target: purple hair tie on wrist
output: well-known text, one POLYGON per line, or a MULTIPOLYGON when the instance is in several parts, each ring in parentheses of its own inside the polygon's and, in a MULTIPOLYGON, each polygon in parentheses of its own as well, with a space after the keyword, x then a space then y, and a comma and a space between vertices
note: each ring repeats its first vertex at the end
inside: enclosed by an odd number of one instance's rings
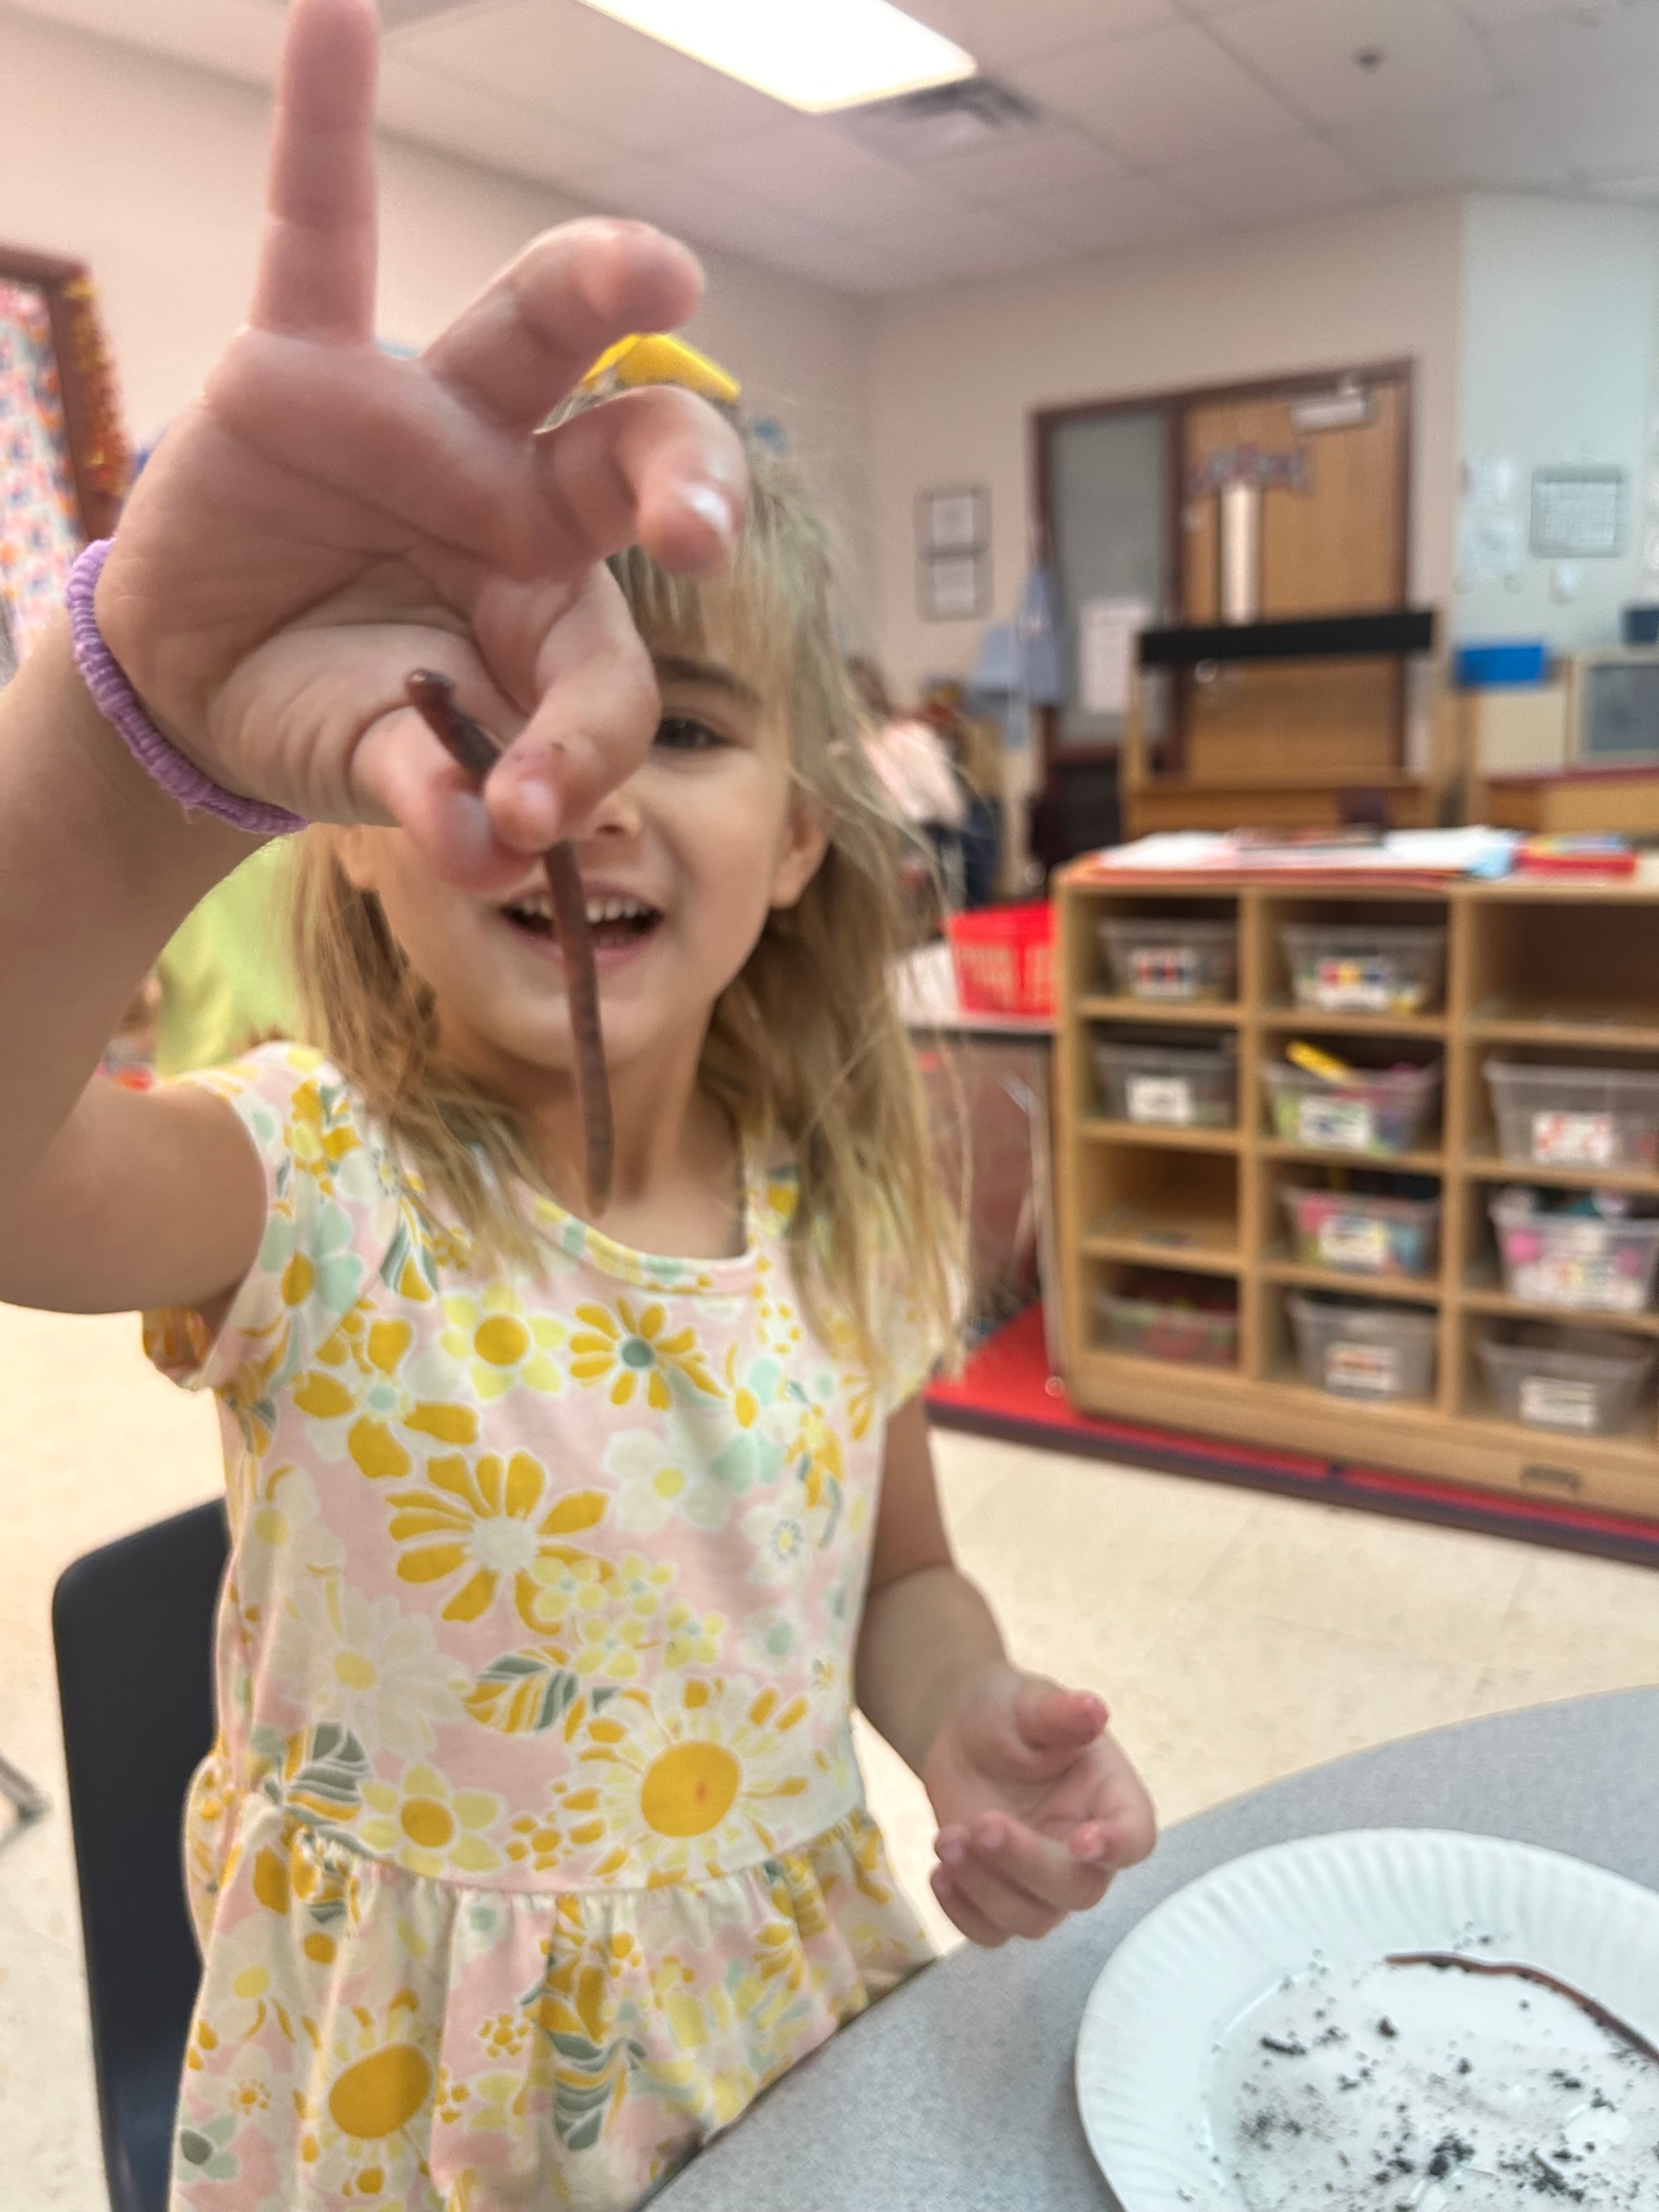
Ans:
POLYGON ((179 751, 154 725, 99 629, 94 605, 95 588, 112 541, 106 539, 89 543, 75 562, 69 579, 67 598, 75 659, 93 700, 146 773, 187 812, 205 812, 253 836, 281 836, 307 827, 305 820, 283 808, 226 791, 179 751))

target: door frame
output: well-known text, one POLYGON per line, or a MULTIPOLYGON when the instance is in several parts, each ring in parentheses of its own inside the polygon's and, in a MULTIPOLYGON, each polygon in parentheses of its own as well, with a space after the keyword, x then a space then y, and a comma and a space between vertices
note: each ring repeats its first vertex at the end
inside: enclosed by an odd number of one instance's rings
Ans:
MULTIPOLYGON (((1392 382, 1401 389, 1401 422, 1398 489, 1401 523, 1396 585, 1398 605, 1407 605, 1410 590, 1415 362, 1408 356, 1377 362, 1266 375, 1238 381, 1067 403, 1032 410, 1028 417, 1034 517, 1040 556, 1046 566, 1054 542, 1052 465, 1053 432, 1064 423, 1084 418, 1105 418, 1126 413, 1162 412, 1166 419, 1164 590, 1168 604, 1178 612, 1185 599, 1182 457, 1187 416, 1199 407, 1274 398, 1295 399, 1350 380, 1363 383, 1392 382)), ((1058 744, 1058 707, 1037 709, 1041 790, 1051 789, 1057 767, 1114 762, 1121 750, 1115 743, 1064 748, 1058 744)))

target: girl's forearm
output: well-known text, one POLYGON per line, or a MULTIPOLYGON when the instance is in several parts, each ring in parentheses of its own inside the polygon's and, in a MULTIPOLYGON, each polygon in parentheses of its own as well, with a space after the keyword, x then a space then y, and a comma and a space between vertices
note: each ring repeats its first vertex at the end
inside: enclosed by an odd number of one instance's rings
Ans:
POLYGON ((873 1592, 866 1602, 857 1653, 857 1698, 867 1718, 917 1773, 965 1680, 985 1668, 1006 1662, 1003 1641, 990 1608, 977 1588, 952 1565, 940 1563, 902 1576, 873 1592))
POLYGON ((137 764, 92 701, 74 664, 66 620, 59 618, 0 696, 0 1034, 7 1043, 0 1065, 0 1232, 15 1221, 14 1212, 161 945, 200 897, 253 848, 249 838, 203 817, 190 821, 137 764))

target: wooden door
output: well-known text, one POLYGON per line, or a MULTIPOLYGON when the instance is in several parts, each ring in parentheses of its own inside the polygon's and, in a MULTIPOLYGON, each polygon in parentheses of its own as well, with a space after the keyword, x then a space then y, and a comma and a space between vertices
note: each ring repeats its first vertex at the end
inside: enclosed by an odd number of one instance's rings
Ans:
MULTIPOLYGON (((1272 484, 1262 492, 1261 613, 1264 618, 1377 611, 1404 604, 1407 569, 1408 386, 1404 370, 1358 379, 1370 399, 1368 420, 1331 429, 1298 429, 1293 410, 1310 392, 1306 379, 1279 391, 1195 401, 1182 410, 1182 486, 1217 457, 1241 446, 1299 459, 1301 485, 1272 484)), ((1233 666, 1184 684, 1182 716, 1185 772, 1193 782, 1235 786, 1307 781, 1357 783, 1398 772, 1403 737, 1403 678, 1397 661, 1358 659, 1233 666)), ((1201 624, 1218 620, 1216 495, 1184 495, 1180 551, 1182 619, 1201 624)))

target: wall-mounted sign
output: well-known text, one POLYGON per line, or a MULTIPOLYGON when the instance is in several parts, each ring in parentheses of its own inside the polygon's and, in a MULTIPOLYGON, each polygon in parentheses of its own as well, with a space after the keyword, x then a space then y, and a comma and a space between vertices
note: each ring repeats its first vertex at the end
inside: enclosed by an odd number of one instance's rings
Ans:
POLYGON ((1536 470, 1532 475, 1529 550, 1534 557, 1559 560, 1617 556, 1624 551, 1626 508, 1626 475, 1615 466, 1573 466, 1536 470))
POLYGON ((989 489, 985 486, 969 486, 925 490, 917 496, 917 530, 919 551, 924 556, 982 551, 989 539, 989 489))
POLYGON ((921 614, 926 620, 962 620, 982 618, 990 612, 989 551, 923 555, 919 565, 919 599, 921 614))
POLYGON ((919 607, 924 620, 981 619, 990 611, 989 491, 985 486, 961 486, 924 490, 918 495, 916 509, 919 607))

